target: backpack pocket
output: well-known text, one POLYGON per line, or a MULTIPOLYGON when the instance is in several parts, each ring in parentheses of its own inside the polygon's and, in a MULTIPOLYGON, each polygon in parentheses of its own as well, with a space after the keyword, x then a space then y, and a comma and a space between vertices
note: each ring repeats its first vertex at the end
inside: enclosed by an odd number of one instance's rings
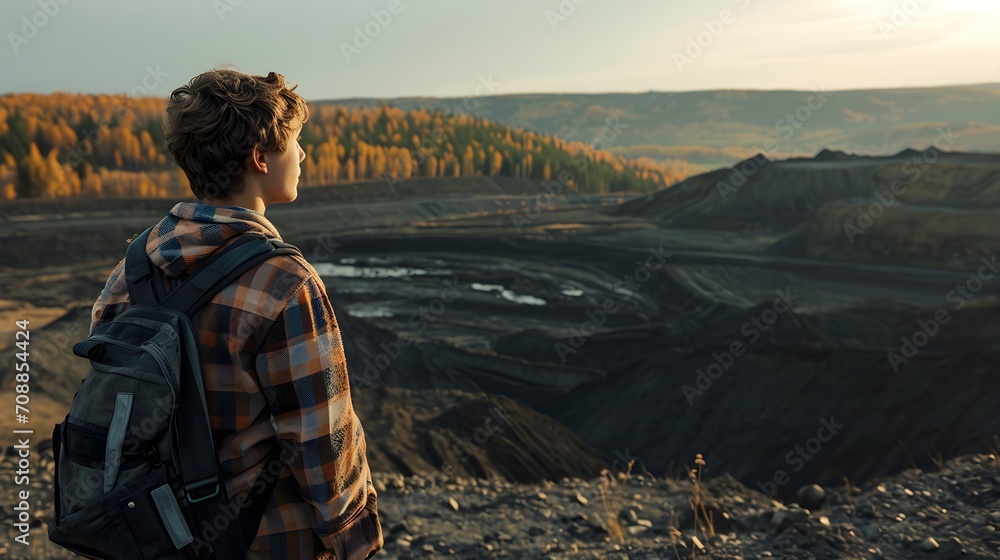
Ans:
MULTIPOLYGON (((177 519, 167 520, 175 524, 174 528, 166 526, 153 494, 162 495, 164 486, 168 489, 164 468, 152 468, 148 463, 133 469, 136 476, 124 484, 119 482, 111 492, 94 497, 73 513, 53 519, 48 531, 49 540, 76 553, 90 557, 127 560, 148 559, 185 560, 193 557, 189 547, 179 551, 175 543, 177 519)), ((181 527, 186 529, 186 523, 181 516, 181 527)))
POLYGON ((157 356, 145 348, 116 343, 91 362, 92 368, 75 396, 61 434, 64 448, 63 457, 55 458, 62 473, 64 488, 60 505, 65 515, 71 515, 85 503, 111 491, 121 478, 126 482, 142 475, 136 468, 150 461, 144 453, 152 448, 160 459, 171 463, 171 468, 175 468, 170 425, 176 402, 174 388, 165 377, 173 372, 163 371, 157 356))

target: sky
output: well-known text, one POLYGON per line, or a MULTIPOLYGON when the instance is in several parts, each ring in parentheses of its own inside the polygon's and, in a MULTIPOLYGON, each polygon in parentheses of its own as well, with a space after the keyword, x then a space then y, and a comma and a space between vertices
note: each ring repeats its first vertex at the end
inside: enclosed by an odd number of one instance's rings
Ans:
POLYGON ((0 28, 7 39, 0 49, 0 93, 60 91, 164 96, 199 73, 220 66, 255 74, 282 73, 309 100, 361 97, 460 97, 522 93, 577 93, 761 89, 835 90, 927 86, 1000 82, 1000 2, 993 0, 558 0, 174 0, 165 3, 148 0, 5 0, 0 3, 0 28))

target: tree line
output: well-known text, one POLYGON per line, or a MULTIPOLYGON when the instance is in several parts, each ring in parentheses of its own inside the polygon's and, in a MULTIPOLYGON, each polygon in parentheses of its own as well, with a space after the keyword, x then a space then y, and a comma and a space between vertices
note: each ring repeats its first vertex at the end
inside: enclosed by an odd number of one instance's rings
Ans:
MULTIPOLYGON (((302 130, 302 146, 307 155, 300 180, 301 187, 365 181, 390 181, 418 177, 504 176, 543 180, 561 180, 582 193, 651 192, 670 185, 684 178, 647 158, 632 160, 583 144, 519 128, 513 128, 466 114, 423 109, 405 111, 387 104, 373 109, 310 103, 310 118, 302 130)), ((164 98, 61 93, 27 94, 0 95, 0 199, 123 196, 187 198, 191 195, 187 179, 166 149, 161 125, 166 103, 164 98)))

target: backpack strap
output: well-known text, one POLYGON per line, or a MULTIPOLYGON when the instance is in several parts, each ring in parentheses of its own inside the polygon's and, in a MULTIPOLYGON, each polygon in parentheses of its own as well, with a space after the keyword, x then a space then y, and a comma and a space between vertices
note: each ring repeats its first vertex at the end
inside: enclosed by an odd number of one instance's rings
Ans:
MULTIPOLYGON (((211 257, 193 274, 162 299, 160 304, 179 311, 191 317, 219 291, 234 282, 247 271, 264 261, 276 256, 285 254, 301 256, 301 252, 294 245, 251 234, 245 234, 225 248, 211 257)), ((162 273, 157 266, 156 274, 162 273)))
POLYGON ((196 272, 167 294, 160 268, 152 264, 145 249, 149 233, 156 226, 151 226, 129 244, 125 266, 130 302, 154 306, 166 306, 182 312, 190 318, 219 291, 230 284, 251 268, 272 257, 285 254, 301 256, 301 252, 295 245, 252 234, 239 235, 237 240, 211 256, 196 272))
POLYGON ((140 304, 152 306, 157 306, 166 292, 161 275, 154 275, 152 269, 159 271, 159 267, 153 267, 146 251, 147 238, 155 225, 149 227, 141 234, 131 241, 126 252, 125 272, 129 293, 129 301, 133 304, 140 304))

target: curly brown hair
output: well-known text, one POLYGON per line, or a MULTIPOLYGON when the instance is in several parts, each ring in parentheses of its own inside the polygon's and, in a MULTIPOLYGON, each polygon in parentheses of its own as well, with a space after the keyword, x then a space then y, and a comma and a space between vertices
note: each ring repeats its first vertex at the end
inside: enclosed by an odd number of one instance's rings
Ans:
POLYGON ((224 199, 243 190, 243 173, 247 159, 256 144, 263 151, 285 150, 296 119, 304 123, 309 117, 307 102, 294 91, 298 85, 288 88, 282 75, 271 71, 266 77, 225 69, 215 69, 195 76, 185 85, 174 90, 169 97, 163 124, 166 146, 188 178, 192 192, 199 199, 219 198, 224 199))

